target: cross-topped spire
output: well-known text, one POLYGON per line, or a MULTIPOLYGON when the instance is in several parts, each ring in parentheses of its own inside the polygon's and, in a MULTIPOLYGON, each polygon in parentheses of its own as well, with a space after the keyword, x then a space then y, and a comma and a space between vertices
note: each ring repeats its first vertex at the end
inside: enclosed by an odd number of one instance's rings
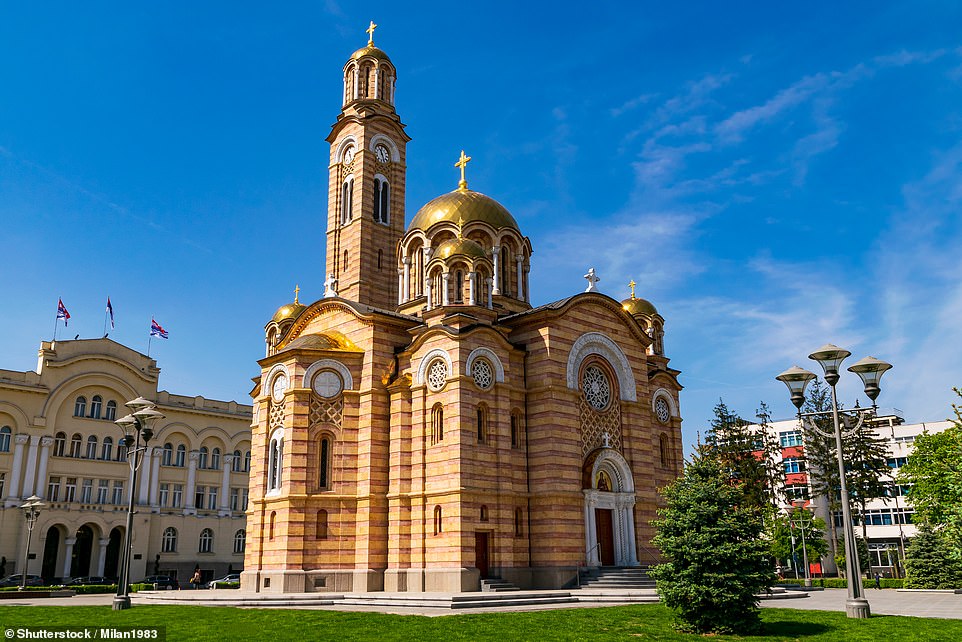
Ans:
POLYGON ((298 294, 299 296, 299 291, 300 289, 298 284, 297 283, 294 290, 295 294, 294 303, 299 305, 298 294))
POLYGON ((464 151, 462 148, 459 160, 455 165, 455 166, 460 168, 461 175, 458 187, 459 190, 467 190, 467 183, 465 177, 465 167, 468 162, 472 160, 471 157, 465 155, 464 151))
POLYGON ((369 39, 368 46, 374 46, 373 38, 373 34, 378 25, 371 21, 369 26, 366 31, 369 35, 369 39))
POLYGON ((595 284, 602 279, 596 275, 595 269, 592 267, 588 269, 588 273, 583 276, 588 282, 588 286, 585 292, 597 292, 598 290, 595 284))
POLYGON ((635 290, 636 284, 633 280, 633 279, 629 282, 628 286, 630 289, 631 295, 630 293, 630 297, 633 301, 636 297, 635 296, 635 290))
POLYGON ((463 239, 463 227, 464 223, 463 216, 459 216, 458 225, 458 239, 461 240, 463 239))

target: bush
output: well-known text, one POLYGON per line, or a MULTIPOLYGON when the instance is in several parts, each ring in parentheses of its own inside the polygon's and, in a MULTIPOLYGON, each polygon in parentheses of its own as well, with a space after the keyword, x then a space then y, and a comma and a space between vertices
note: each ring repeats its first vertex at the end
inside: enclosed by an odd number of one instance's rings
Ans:
POLYGON ((218 582, 214 585, 216 589, 240 589, 240 582, 218 582))
POLYGON ((906 588, 919 589, 953 589, 962 587, 962 562, 953 558, 951 548, 942 533, 923 527, 910 542, 906 550, 905 568, 906 572, 906 588))
MULTIPOLYGON (((847 588, 847 580, 840 578, 812 578, 812 586, 826 588, 838 588, 842 589, 847 588)), ((904 580, 899 578, 882 578, 880 583, 883 589, 896 589, 903 588, 904 580)), ((784 579, 777 582, 778 585, 793 585, 798 586, 803 585, 804 579, 784 579)), ((862 578, 863 587, 867 589, 876 587, 874 579, 862 578)))

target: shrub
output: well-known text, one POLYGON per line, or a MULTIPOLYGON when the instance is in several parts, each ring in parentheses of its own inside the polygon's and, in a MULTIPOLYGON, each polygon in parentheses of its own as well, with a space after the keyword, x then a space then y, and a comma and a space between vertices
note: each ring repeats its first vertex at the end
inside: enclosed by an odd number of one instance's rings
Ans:
POLYGON ((905 568, 906 572, 906 588, 921 589, 953 589, 962 587, 962 561, 953 558, 950 547, 942 533, 923 527, 911 541, 906 550, 905 568))

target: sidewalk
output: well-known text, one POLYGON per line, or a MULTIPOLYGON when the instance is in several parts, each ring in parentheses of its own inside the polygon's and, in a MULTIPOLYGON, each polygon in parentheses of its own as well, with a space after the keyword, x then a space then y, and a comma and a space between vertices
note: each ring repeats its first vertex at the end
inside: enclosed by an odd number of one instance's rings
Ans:
MULTIPOLYGON (((865 589, 865 598, 869 601, 871 614, 911 616, 952 619, 962 619, 962 594, 914 592, 899 592, 894 589, 865 589)), ((789 608, 806 610, 845 611, 845 604, 847 597, 847 589, 826 589, 822 591, 811 591, 808 598, 797 600, 763 601, 760 606, 768 608, 789 608)))

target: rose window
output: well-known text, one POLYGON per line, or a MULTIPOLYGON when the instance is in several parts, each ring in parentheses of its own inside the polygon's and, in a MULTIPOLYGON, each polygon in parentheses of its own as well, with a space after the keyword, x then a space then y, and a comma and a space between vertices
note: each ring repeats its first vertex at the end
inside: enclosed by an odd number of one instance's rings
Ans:
POLYGON ((436 391, 444 387, 447 377, 447 368, 445 362, 439 359, 431 363, 428 369, 427 379, 429 388, 436 391))
POLYGON ((584 372, 582 385, 585 398, 592 407, 599 410, 605 409, 609 404, 611 396, 611 389, 609 381, 604 372, 599 368, 595 366, 589 366, 584 372))
POLYGON ((475 383, 482 389, 489 389, 493 382, 493 375, 491 365, 486 361, 482 359, 477 359, 472 366, 472 375, 475 383))
POLYGON ((663 397, 659 397, 655 403, 655 408, 657 419, 663 423, 667 423, 670 418, 670 409, 668 403, 663 397))
POLYGON ((336 396, 341 392, 342 386, 342 382, 340 376, 336 373, 332 371, 322 371, 315 376, 313 383, 313 389, 318 395, 324 398, 331 398, 336 396))

